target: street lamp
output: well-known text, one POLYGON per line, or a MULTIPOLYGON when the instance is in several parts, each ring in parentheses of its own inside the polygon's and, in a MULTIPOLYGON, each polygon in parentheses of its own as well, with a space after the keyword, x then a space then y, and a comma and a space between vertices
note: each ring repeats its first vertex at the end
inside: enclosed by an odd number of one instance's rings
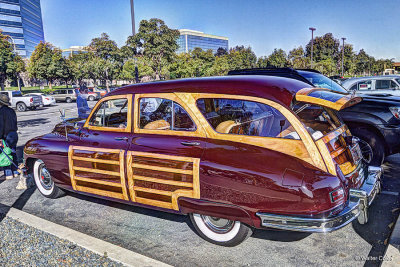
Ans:
POLYGON ((132 30, 132 35, 134 36, 136 32, 135 31, 135 23, 134 8, 134 0, 130 0, 131 8, 131 14, 132 30))
POLYGON ((343 42, 342 49, 342 67, 341 65, 342 69, 342 75, 340 76, 344 77, 344 47, 345 49, 344 45, 344 41, 347 39, 343 37, 341 38, 343 42))
MULTIPOLYGON (((16 45, 14 40, 13 37, 12 37, 8 35, 7 37, 12 40, 13 46, 14 54, 17 55, 16 45)), ((19 90, 20 91, 21 91, 20 80, 19 74, 17 72, 17 82, 19 90)))
POLYGON ((313 68, 313 33, 316 29, 317 28, 310 27, 309 30, 311 30, 311 37, 312 35, 311 44, 311 68, 313 68))

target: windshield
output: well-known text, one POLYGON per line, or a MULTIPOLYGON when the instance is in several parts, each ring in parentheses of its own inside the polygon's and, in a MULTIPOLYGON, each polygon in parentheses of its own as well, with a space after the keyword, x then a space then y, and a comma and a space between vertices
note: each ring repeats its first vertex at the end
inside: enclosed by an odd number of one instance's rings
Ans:
POLYGON ((317 140, 329 133, 333 131, 342 125, 342 123, 334 110, 324 107, 310 104, 302 102, 296 102, 293 106, 293 111, 299 116, 300 120, 306 127, 308 131, 312 136, 314 140, 317 140))
POLYGON ((396 78, 397 83, 399 83, 400 85, 400 78, 396 78))
POLYGON ((348 93, 345 89, 335 82, 322 74, 305 71, 302 71, 298 70, 299 73, 316 87, 318 87, 330 89, 337 92, 344 93, 348 93))

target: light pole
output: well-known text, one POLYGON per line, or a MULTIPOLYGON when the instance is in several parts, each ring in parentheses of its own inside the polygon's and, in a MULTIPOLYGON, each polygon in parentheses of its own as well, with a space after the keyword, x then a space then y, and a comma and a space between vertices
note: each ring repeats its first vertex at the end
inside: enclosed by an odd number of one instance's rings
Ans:
POLYGON ((311 44, 311 68, 313 68, 313 33, 316 29, 317 28, 310 27, 309 30, 311 30, 311 37, 312 35, 311 44))
POLYGON ((342 67, 341 65, 342 69, 342 73, 341 75, 343 78, 344 74, 344 50, 345 46, 344 45, 344 41, 347 39, 343 37, 341 38, 343 42, 342 49, 342 67))
POLYGON ((134 36, 136 32, 135 29, 135 23, 134 8, 134 0, 130 0, 131 8, 131 13, 132 29, 132 35, 134 36))
MULTIPOLYGON (((14 54, 17 55, 16 45, 14 40, 13 37, 9 36, 7 36, 8 38, 12 40, 13 46, 14 54)), ((20 80, 19 74, 17 72, 17 82, 19 91, 21 91, 20 80)))

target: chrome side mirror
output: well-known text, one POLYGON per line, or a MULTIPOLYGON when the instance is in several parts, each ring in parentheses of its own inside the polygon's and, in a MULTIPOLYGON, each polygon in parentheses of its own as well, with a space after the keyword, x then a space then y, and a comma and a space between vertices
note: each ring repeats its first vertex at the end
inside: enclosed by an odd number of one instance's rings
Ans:
POLYGON ((63 110, 59 110, 59 111, 61 115, 60 116, 60 120, 63 122, 65 122, 65 109, 61 109, 63 110))

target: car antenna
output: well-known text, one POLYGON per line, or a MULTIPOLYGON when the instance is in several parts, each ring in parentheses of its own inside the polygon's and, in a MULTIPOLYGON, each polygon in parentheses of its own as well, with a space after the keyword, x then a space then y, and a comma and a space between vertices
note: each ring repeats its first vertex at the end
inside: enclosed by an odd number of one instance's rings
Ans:
POLYGON ((65 114, 65 109, 60 110, 59 108, 60 115, 61 113, 60 118, 63 123, 64 123, 65 133, 66 141, 68 141, 68 134, 67 127, 65 121, 66 123, 65 114))

